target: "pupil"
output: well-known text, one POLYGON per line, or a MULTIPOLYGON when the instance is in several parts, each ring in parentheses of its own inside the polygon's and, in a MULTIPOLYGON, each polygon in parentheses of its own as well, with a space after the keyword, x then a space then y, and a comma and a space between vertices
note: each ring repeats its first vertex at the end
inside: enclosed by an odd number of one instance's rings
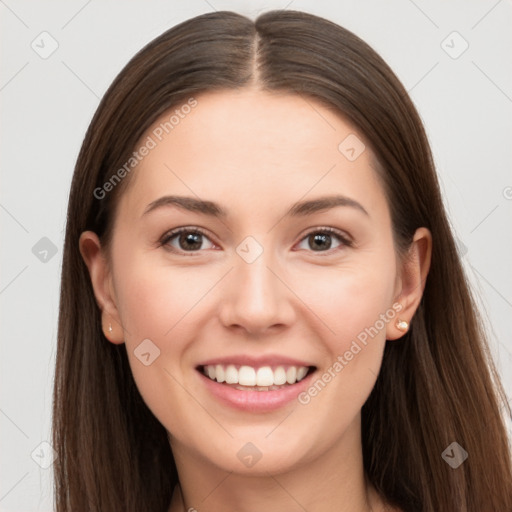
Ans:
POLYGON ((202 236, 201 234, 193 233, 186 233, 181 235, 180 240, 180 245, 183 241, 186 248, 187 244, 191 244, 192 246, 193 247, 188 246, 188 248, 197 249, 201 248, 201 242, 200 237, 202 236))
POLYGON ((320 246, 322 243, 326 245, 326 241, 330 241, 327 243, 327 247, 324 246, 324 248, 329 249, 331 245, 330 240, 330 235, 326 234, 321 234, 320 233, 312 235, 312 238, 315 243, 320 242, 320 246))

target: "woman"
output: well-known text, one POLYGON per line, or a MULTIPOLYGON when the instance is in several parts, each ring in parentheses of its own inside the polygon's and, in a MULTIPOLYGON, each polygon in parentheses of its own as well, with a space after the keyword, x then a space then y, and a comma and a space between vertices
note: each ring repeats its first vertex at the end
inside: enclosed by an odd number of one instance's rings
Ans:
POLYGON ((354 34, 322 18, 299 12, 273 10, 253 21, 229 11, 203 15, 174 27, 151 42, 128 63, 106 93, 90 125, 77 162, 70 195, 63 265, 54 405, 56 510, 141 511, 293 510, 324 511, 512 511, 512 475, 509 445, 500 411, 510 412, 461 266, 442 201, 428 143, 419 117, 401 83, 378 55, 354 34))

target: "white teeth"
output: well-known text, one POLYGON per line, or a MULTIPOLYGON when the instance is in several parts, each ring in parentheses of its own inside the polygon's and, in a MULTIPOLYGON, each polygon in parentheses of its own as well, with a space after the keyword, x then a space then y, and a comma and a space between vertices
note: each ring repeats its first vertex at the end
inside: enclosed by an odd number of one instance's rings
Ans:
POLYGON ((268 367, 263 367, 259 368, 256 374, 256 385, 261 386, 272 386, 274 383, 274 375, 271 368, 267 366, 268 367))
POLYGON ((221 383, 225 381, 225 374, 223 366, 219 364, 215 366, 215 374, 214 379, 215 377, 217 381, 221 383))
POLYGON ((256 373, 254 368, 247 366, 241 366, 238 372, 238 384, 246 386, 256 386, 256 373))
POLYGON ((282 385, 286 383, 286 373, 283 367, 281 365, 279 368, 278 366, 274 372, 274 384, 278 385, 282 385))
MULTIPOLYGON (((227 384, 238 384, 238 371, 234 365, 228 365, 225 372, 225 380, 227 384)), ((216 376, 214 374, 214 380, 216 376)))
POLYGON ((297 371, 297 381, 299 381, 303 379, 304 378, 306 374, 308 369, 305 367, 299 367, 297 371))
POLYGON ((241 386, 258 387, 263 388, 288 384, 294 384, 304 378, 308 371, 308 367, 302 366, 287 366, 289 367, 278 366, 274 368, 267 366, 261 367, 257 369, 244 365, 238 367, 232 364, 226 365, 216 364, 203 367, 203 373, 211 379, 221 383, 232 384, 238 384, 241 386))
POLYGON ((286 372, 286 379, 289 384, 291 384, 295 383, 297 379, 296 380, 297 374, 297 368, 292 366, 288 368, 286 372))

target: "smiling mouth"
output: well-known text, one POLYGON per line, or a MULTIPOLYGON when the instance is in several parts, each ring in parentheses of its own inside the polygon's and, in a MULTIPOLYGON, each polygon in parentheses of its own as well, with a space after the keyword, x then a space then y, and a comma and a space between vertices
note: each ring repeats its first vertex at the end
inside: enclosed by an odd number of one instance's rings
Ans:
POLYGON ((251 366, 230 364, 218 364, 212 365, 199 366, 196 369, 212 381, 243 391, 273 391, 283 389, 295 385, 316 370, 316 366, 298 366, 288 365, 264 366, 257 368, 251 366))

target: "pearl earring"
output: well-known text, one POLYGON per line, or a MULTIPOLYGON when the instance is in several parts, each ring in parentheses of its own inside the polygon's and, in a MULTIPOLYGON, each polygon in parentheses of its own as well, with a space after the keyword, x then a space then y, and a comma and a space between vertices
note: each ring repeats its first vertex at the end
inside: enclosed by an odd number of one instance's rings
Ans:
POLYGON ((396 327, 400 330, 404 332, 406 332, 408 329, 409 325, 407 321, 398 319, 396 323, 396 327))
POLYGON ((112 326, 110 322, 109 325, 109 329, 108 329, 111 334, 112 332, 112 326))

